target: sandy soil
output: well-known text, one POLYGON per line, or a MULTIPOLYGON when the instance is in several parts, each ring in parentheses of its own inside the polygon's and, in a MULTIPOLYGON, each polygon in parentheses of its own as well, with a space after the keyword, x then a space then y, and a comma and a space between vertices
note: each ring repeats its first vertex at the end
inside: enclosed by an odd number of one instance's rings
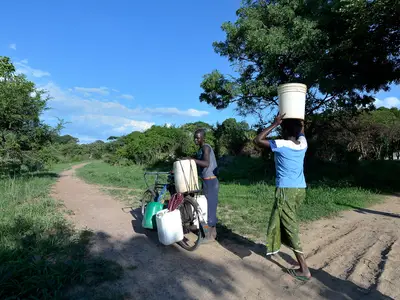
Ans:
POLYGON ((283 272, 280 268, 293 265, 292 253, 285 249, 275 260, 268 260, 263 254, 265 250, 263 245, 244 240, 234 234, 222 236, 218 242, 204 245, 194 252, 188 252, 176 245, 166 247, 159 243, 156 232, 149 232, 142 229, 138 210, 132 210, 103 192, 96 186, 87 184, 75 176, 75 170, 84 165, 79 165, 62 173, 53 190, 54 197, 63 201, 66 207, 74 212, 72 219, 78 228, 89 228, 95 232, 91 250, 95 254, 116 261, 124 267, 124 277, 117 282, 104 286, 125 293, 125 299, 336 299, 400 299, 400 197, 387 197, 384 203, 366 209, 344 212, 338 218, 318 221, 301 227, 302 242, 313 277, 308 283, 297 282, 283 272))

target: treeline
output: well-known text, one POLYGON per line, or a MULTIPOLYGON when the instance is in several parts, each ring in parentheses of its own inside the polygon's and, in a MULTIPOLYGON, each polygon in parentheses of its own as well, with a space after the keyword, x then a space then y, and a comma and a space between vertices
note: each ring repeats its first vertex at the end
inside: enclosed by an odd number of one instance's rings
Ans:
POLYGON ((256 155, 260 153, 259 150, 254 148, 252 141, 257 132, 249 126, 247 122, 237 122, 234 118, 230 118, 221 123, 214 126, 203 122, 188 123, 178 127, 160 126, 153 126, 144 132, 133 132, 127 135, 118 138, 112 137, 107 149, 112 151, 107 153, 105 159, 109 162, 115 164, 127 164, 131 163, 148 165, 163 162, 169 162, 181 157, 192 156, 196 153, 197 147, 194 143, 194 132, 199 128, 205 129, 207 142, 215 149, 215 152, 218 157, 227 156, 250 155, 256 155))
MULTIPOLYGON (((119 137, 110 137, 107 142, 99 141, 89 144, 79 144, 78 139, 72 136, 59 134, 63 126, 62 120, 57 127, 49 127, 40 120, 40 115, 47 107, 48 96, 42 91, 37 90, 34 84, 26 79, 25 75, 16 75, 14 66, 8 58, 0 56, 0 166, 3 173, 38 170, 55 163, 87 160, 88 159, 102 159, 113 164, 130 164, 155 165, 161 162, 171 162, 178 158, 194 155, 197 150, 193 140, 193 135, 196 129, 203 128, 207 133, 207 142, 212 145, 218 158, 244 156, 271 158, 270 153, 261 151, 252 142, 260 128, 250 127, 248 123, 231 118, 215 125, 202 122, 189 123, 181 126, 154 126, 143 132, 135 132, 119 137)), ((400 111, 396 108, 381 108, 377 109, 353 111, 345 110, 326 110, 322 113, 308 116, 306 120, 306 133, 309 143, 308 160, 312 159, 337 162, 355 162, 363 160, 377 160, 398 158, 394 154, 400 151, 400 111)))
MULTIPOLYGON (((161 162, 170 162, 180 157, 190 156, 194 155, 197 149, 193 141, 193 134, 196 129, 203 128, 207 133, 207 142, 212 145, 218 158, 227 157, 246 156, 272 158, 269 152, 265 152, 254 145, 252 141, 258 132, 256 128, 252 128, 245 122, 238 122, 233 117, 215 126, 202 122, 185 124, 179 127, 154 126, 144 132, 134 132, 122 137, 112 137, 108 143, 104 145, 104 159, 113 164, 131 164, 129 163, 152 165, 161 162)), ((325 113, 309 117, 306 121, 306 133, 309 143, 308 160, 316 160, 351 163, 364 160, 397 159, 396 154, 400 149, 400 110, 396 108, 379 108, 371 111, 361 111, 356 114, 350 114, 346 112, 325 113)))
POLYGON ((400 110, 396 108, 387 109, 382 107, 371 111, 362 111, 356 114, 345 112, 326 112, 319 115, 313 116, 307 126, 306 131, 308 135, 310 147, 309 156, 313 156, 321 160, 336 161, 349 161, 395 159, 400 159, 397 155, 400 149, 400 110))

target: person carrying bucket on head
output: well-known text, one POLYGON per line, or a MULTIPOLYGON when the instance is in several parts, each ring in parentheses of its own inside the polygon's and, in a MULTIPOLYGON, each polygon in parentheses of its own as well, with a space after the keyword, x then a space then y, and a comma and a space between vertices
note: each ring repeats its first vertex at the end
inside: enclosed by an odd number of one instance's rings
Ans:
POLYGON ((188 158, 194 160, 197 166, 199 166, 199 174, 203 181, 203 192, 207 200, 207 213, 208 217, 207 224, 210 227, 206 234, 205 242, 210 242, 215 241, 217 234, 216 228, 217 220, 218 192, 219 194, 219 181, 217 177, 218 173, 218 166, 214 152, 212 148, 205 140, 206 133, 204 129, 197 129, 194 134, 194 143, 199 146, 196 159, 188 158))
POLYGON ((288 273, 295 278, 303 281, 307 281, 312 277, 305 260, 299 236, 299 227, 297 214, 300 204, 305 200, 306 194, 306 184, 303 169, 304 159, 308 146, 307 141, 304 135, 304 121, 297 119, 283 119, 284 115, 278 114, 272 124, 261 132, 254 140, 255 144, 270 149, 274 152, 276 173, 276 179, 275 200, 269 221, 267 232, 267 255, 273 255, 279 252, 282 243, 294 251, 296 257, 300 267, 299 269, 287 269, 288 273), (283 139, 273 140, 266 139, 267 136, 281 124, 283 139))

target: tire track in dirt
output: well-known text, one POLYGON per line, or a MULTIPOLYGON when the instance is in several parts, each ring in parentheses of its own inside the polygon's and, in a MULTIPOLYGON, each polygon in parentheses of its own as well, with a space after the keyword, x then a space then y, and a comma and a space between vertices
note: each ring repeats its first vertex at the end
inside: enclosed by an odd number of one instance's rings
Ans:
MULTIPOLYGON (((202 245, 193 253, 187 252, 176 245, 165 247, 158 242, 157 233, 142 230, 137 212, 125 213, 123 209, 124 205, 101 191, 99 187, 87 184, 75 176, 75 170, 84 165, 78 165, 62 174, 53 189, 54 197, 63 201, 66 207, 74 212, 72 219, 78 228, 88 227, 95 232, 91 249, 92 253, 113 260, 123 266, 125 270, 124 276, 117 282, 100 285, 98 290, 115 290, 123 292, 126 299, 333 299, 391 299, 399 294, 399 236, 400 216, 395 218, 400 212, 400 200, 394 196, 383 204, 370 208, 369 212, 361 213, 352 211, 343 213, 339 218, 322 220, 301 226, 302 240, 309 264, 312 269, 313 279, 306 284, 295 282, 281 271, 279 266, 266 259, 256 248, 260 249, 259 245, 249 246, 229 241, 229 248, 224 247, 224 242, 202 245), (375 263, 369 267, 365 263, 372 259, 375 263), (246 252, 246 255, 238 256, 239 252, 246 252)), ((294 255, 283 248, 281 255, 289 263, 288 255, 294 255)), ((79 299, 79 293, 74 295, 70 299, 79 299)))
POLYGON ((377 286, 377 290, 386 294, 394 299, 400 299, 399 283, 400 273, 400 241, 398 238, 391 246, 388 253, 382 259, 382 265, 384 262, 384 266, 382 272, 380 272, 379 277, 375 284, 377 286))

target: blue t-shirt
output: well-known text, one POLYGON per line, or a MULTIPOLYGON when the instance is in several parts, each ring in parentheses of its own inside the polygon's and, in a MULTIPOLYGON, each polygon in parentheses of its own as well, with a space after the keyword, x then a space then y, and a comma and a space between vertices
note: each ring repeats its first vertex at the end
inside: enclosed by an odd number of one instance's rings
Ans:
POLYGON ((305 137, 302 133, 297 140, 301 143, 296 144, 289 140, 269 140, 271 149, 274 153, 276 172, 276 186, 283 188, 305 188, 306 184, 303 170, 305 153, 306 153, 308 145, 305 137))

